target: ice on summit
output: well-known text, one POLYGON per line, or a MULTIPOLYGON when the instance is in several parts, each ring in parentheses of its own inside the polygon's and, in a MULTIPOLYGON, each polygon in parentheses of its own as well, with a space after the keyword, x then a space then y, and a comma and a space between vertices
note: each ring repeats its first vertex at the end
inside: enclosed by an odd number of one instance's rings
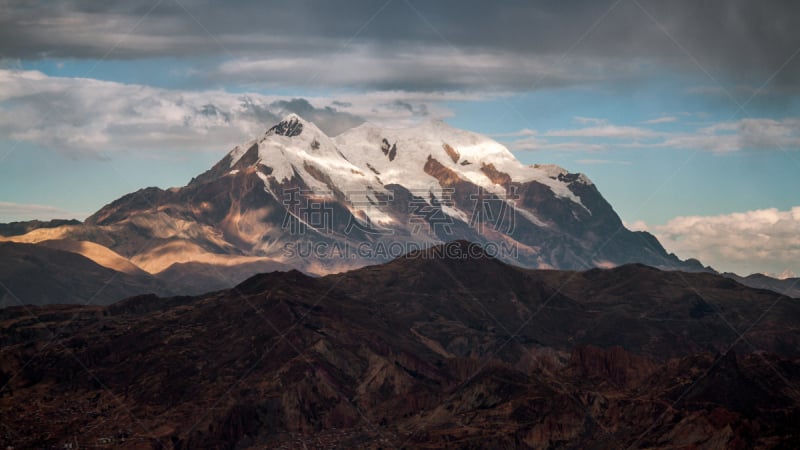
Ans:
POLYGON ((452 127, 441 121, 430 121, 414 127, 399 129, 388 129, 365 123, 339 135, 333 140, 349 161, 356 165, 376 170, 384 184, 396 183, 410 189, 422 189, 439 183, 435 178, 425 172, 423 168, 429 156, 456 173, 462 178, 491 192, 505 194, 504 188, 495 184, 482 170, 483 165, 492 164, 498 171, 508 174, 514 182, 537 181, 549 187, 556 196, 566 198, 581 205, 580 199, 562 182, 552 179, 549 171, 524 165, 503 145, 485 136, 452 127), (376 151, 384 140, 397 149, 395 159, 376 157, 376 151), (447 146, 456 151, 459 157, 457 162, 447 150, 447 146), (464 160, 470 164, 461 164, 464 160))
POLYGON ((354 197, 348 199, 354 208, 378 223, 392 220, 378 209, 358 206, 368 204, 375 193, 386 193, 385 185, 398 184, 413 192, 429 192, 439 198, 443 195, 438 180, 423 169, 430 156, 463 179, 501 196, 505 194, 505 187, 496 184, 483 170, 490 164, 497 171, 507 174, 513 181, 522 183, 536 181, 550 188, 555 195, 583 206, 580 199, 569 188, 569 184, 576 181, 592 183, 582 176, 568 180, 562 177, 569 172, 555 165, 524 165, 503 145, 483 135, 454 128, 440 121, 429 121, 413 127, 400 129, 382 128, 366 122, 331 139, 312 123, 295 114, 289 114, 260 138, 236 147, 229 153, 232 168, 254 144, 258 147, 258 164, 269 167, 272 171, 267 174, 259 172, 259 176, 264 180, 266 189, 270 191, 269 178, 283 184, 297 175, 316 195, 334 197, 336 192, 354 197))

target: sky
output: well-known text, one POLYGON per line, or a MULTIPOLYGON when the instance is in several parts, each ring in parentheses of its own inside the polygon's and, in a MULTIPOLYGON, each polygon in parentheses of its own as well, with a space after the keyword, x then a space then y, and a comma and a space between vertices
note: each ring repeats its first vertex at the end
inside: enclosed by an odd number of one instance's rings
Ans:
POLYGON ((232 147, 264 131, 286 113, 296 112, 333 135, 366 121, 394 128, 434 119, 490 136, 507 145, 524 163, 554 163, 588 175, 630 228, 653 232, 667 248, 683 258, 695 257, 717 269, 741 273, 800 274, 800 63, 800 7, 795 2, 614 0, 489 2, 438 0, 255 1, 211 2, 206 0, 72 1, 1 0, 0 5, 0 221, 84 217, 122 195, 146 186, 180 186, 215 163, 232 147))

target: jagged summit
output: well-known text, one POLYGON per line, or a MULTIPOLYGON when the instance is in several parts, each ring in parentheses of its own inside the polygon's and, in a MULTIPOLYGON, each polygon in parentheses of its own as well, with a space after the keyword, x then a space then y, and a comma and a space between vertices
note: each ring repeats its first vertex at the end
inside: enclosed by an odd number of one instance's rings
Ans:
POLYGON ((519 162, 505 146, 483 135, 455 128, 440 120, 424 122, 408 128, 382 128, 370 123, 365 123, 342 133, 334 138, 329 137, 314 124, 293 112, 273 126, 260 138, 235 147, 227 156, 228 171, 241 170, 244 166, 263 167, 262 174, 266 184, 269 178, 281 183, 295 179, 317 193, 378 190, 385 192, 383 185, 398 184, 414 191, 428 191, 441 198, 444 185, 459 181, 470 183, 496 195, 506 195, 509 183, 536 182, 545 186, 556 196, 570 201, 585 208, 580 198, 568 186, 575 182, 590 185, 590 181, 583 174, 571 174, 560 167, 549 165, 527 166, 519 162), (450 183, 443 183, 443 176, 450 183))
MULTIPOLYGON (((294 181, 318 194, 333 197, 351 192, 365 193, 372 191, 388 196, 385 185, 401 185, 414 192, 429 192, 440 200, 455 181, 469 183, 495 195, 505 196, 510 183, 536 182, 545 186, 555 195, 586 209, 581 200, 568 186, 575 181, 585 179, 578 174, 569 174, 566 170, 527 166, 519 162, 510 151, 498 142, 479 134, 455 128, 441 121, 428 121, 409 128, 383 128, 366 123, 331 138, 312 123, 295 114, 289 114, 267 131, 263 137, 236 147, 226 156, 228 169, 215 171, 218 177, 248 167, 255 167, 269 190, 273 184, 294 181)), ((386 217, 374 217, 380 221, 386 217)))
POLYGON ((275 134, 290 137, 297 136, 302 133, 304 126, 304 121, 296 114, 293 113, 288 115, 282 120, 267 131, 266 135, 275 134))

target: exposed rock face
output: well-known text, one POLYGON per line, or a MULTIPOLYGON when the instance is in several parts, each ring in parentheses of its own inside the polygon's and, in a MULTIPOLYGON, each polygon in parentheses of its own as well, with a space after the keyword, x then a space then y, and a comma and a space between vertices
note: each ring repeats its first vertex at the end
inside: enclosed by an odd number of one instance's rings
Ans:
POLYGON ((577 377, 606 381, 618 386, 623 387, 636 384, 652 374, 657 366, 650 359, 633 354, 618 346, 605 349, 589 345, 575 348, 570 359, 570 367, 575 370, 577 377))
POLYGON ((290 137, 299 136, 303 130, 303 125, 298 117, 289 117, 269 129, 267 133, 268 135, 272 134, 290 137))
POLYGON ((168 259, 170 246, 188 246, 208 254, 265 258, 310 272, 330 273, 396 258, 374 250, 377 245, 414 244, 430 245, 460 238, 480 242, 504 243, 515 251, 499 255, 503 260, 528 267, 578 269, 638 262, 660 267, 702 269, 666 253, 651 234, 630 232, 587 177, 553 166, 524 166, 505 147, 488 138, 435 122, 404 130, 381 129, 365 124, 332 139, 298 116, 290 115, 262 136, 236 147, 210 170, 194 178, 187 186, 165 190, 150 188, 129 194, 107 205, 87 219, 83 229, 70 230, 66 237, 77 240, 79 234, 136 261, 168 259), (367 250, 350 258, 334 258, 329 254, 299 255, 292 249, 320 241, 332 245, 355 245, 367 250), (311 218, 325 215, 319 224, 311 218))
POLYGON ((800 397, 792 387, 800 383, 800 346, 795 325, 800 318, 800 304, 767 291, 749 289, 711 274, 688 274, 690 288, 675 274, 636 265, 584 273, 524 270, 506 265, 465 241, 450 247, 421 250, 389 263, 316 279, 296 271, 258 275, 232 289, 195 297, 137 297, 105 307, 54 306, 0 309, 0 424, 0 445, 21 448, 63 448, 82 429, 79 443, 127 448, 582 448, 796 448, 799 442, 800 397), (692 316, 690 292, 703 297, 718 311, 713 315, 692 316), (739 336, 724 323, 744 331, 750 344, 740 341, 729 351, 739 336))
POLYGON ((390 160, 388 161, 392 161, 396 158, 397 152, 397 147, 396 143, 392 144, 384 137, 381 142, 381 150, 384 155, 390 160))
POLYGON ((446 143, 443 143, 443 148, 448 155, 452 160, 454 163, 458 163, 460 158, 460 155, 458 151, 453 148, 453 147, 446 143))

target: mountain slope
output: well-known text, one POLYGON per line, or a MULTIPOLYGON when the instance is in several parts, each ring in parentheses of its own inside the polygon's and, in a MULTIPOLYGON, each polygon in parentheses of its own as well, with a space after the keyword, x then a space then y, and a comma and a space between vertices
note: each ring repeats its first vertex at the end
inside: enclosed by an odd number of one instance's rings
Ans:
POLYGON ((0 307, 16 306, 21 303, 30 305, 51 304, 66 304, 70 303, 104 305, 144 292, 157 293, 164 295, 173 292, 164 284, 150 275, 143 272, 126 273, 104 267, 81 255, 40 245, 0 242, 0 282, 5 286, 0 296, 0 307))
POLYGON ((56 220, 45 221, 35 220, 18 222, 0 223, 0 236, 15 236, 25 234, 37 229, 44 228, 53 228, 68 225, 78 225, 82 222, 74 219, 68 220, 64 220, 54 219, 56 220))
POLYGON ((666 252, 651 234, 628 231, 588 177, 550 165, 523 166, 504 146, 486 137, 433 121, 408 129, 381 129, 367 123, 332 138, 298 116, 290 115, 259 137, 234 148, 212 168, 194 178, 186 187, 168 189, 148 188, 125 196, 107 205, 86 220, 83 230, 74 228, 67 234, 74 239, 95 240, 146 268, 149 260, 161 258, 151 272, 170 266, 170 245, 188 246, 209 254, 266 258, 310 272, 328 273, 388 260, 412 249, 457 239, 494 244, 501 259, 528 267, 578 269, 638 262, 658 267, 703 270, 696 262, 683 262, 666 252), (388 255, 385 249, 393 244, 396 251, 388 255))
POLYGON ((800 441, 795 424, 800 414, 800 398, 791 386, 800 382, 799 303, 766 291, 749 289, 716 275, 698 274, 688 287, 673 274, 638 265, 582 273, 526 270, 506 265, 460 241, 450 251, 467 251, 468 258, 442 257, 438 250, 420 251, 387 264, 315 279, 295 271, 257 275, 230 290, 194 297, 137 297, 106 307, 55 306, 0 309, 0 382, 7 384, 0 392, 0 444, 21 447, 62 447, 75 439, 75 429, 83 429, 79 444, 103 442, 117 448, 552 448, 794 448, 800 441), (727 329, 716 310, 745 335, 755 349, 727 329), (47 329, 60 331, 54 343, 47 329), (761 323, 747 328, 766 311, 761 323))
POLYGON ((254 273, 263 273, 277 271, 286 271, 292 268, 268 259, 248 261, 229 265, 223 265, 210 263, 194 262, 176 263, 155 275, 159 280, 184 295, 197 295, 208 292, 230 288, 232 284, 237 284, 250 277, 254 273))
POLYGON ((733 273, 724 273, 723 275, 747 286, 756 288, 767 289, 794 298, 800 298, 800 278, 795 277, 793 278, 778 279, 762 274, 753 274, 743 277, 733 273))
POLYGON ((89 241, 75 241, 67 239, 56 239, 39 242, 39 245, 46 247, 78 254, 87 258, 104 267, 131 275, 146 276, 149 274, 137 266, 127 259, 103 246, 89 241))

